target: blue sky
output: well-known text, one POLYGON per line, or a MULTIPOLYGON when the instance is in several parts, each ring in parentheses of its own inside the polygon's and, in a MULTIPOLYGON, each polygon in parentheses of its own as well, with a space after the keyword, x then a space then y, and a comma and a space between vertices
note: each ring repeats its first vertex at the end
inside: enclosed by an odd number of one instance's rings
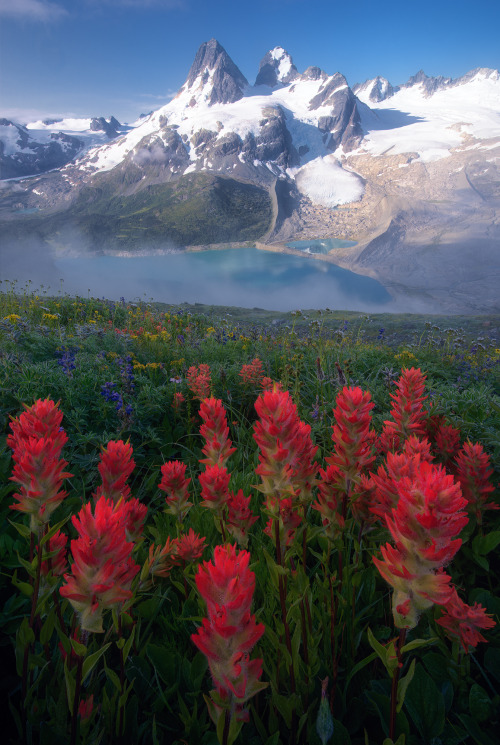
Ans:
POLYGON ((350 85, 382 74, 394 84, 402 83, 421 68, 429 75, 459 76, 476 67, 500 68, 500 0, 390 0, 378 2, 363 0, 254 0, 250 3, 230 0, 0 0, 0 115, 26 122, 42 116, 115 116, 121 121, 132 121, 142 112, 146 113, 166 103, 183 83, 200 43, 215 36, 252 84, 262 56, 277 44, 288 50, 300 72, 314 64, 331 74, 338 71, 345 75, 350 85))

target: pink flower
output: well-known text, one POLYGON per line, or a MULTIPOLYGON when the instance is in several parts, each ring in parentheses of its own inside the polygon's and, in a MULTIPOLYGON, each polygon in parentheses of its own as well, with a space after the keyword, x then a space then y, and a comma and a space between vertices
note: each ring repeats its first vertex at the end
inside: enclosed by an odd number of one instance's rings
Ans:
POLYGON ((241 488, 236 494, 229 492, 227 527, 228 532, 235 538, 238 544, 244 548, 248 546, 248 532, 253 524, 259 519, 250 511, 250 496, 245 497, 241 488))
POLYGON ((220 518, 229 499, 229 495, 228 486, 229 488, 230 475, 225 467, 218 465, 209 466, 198 476, 201 486, 202 506, 214 510, 220 518))
POLYGON ((457 476, 462 488, 462 493, 468 504, 467 507, 469 511, 475 514, 478 524, 482 524, 482 512, 486 509, 500 509, 500 505, 493 502, 487 502, 489 495, 495 489, 489 480, 493 472, 488 456, 479 443, 466 442, 456 458, 456 466, 457 476))

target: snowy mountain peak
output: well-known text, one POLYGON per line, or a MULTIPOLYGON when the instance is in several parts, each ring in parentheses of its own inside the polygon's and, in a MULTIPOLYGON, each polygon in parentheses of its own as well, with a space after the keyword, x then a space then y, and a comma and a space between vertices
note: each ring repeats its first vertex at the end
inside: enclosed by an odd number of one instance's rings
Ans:
POLYGON ((208 105, 232 103, 242 98, 244 89, 248 86, 248 82, 239 69, 216 39, 211 39, 200 46, 190 69, 186 82, 180 92, 190 92, 193 96, 193 105, 202 101, 208 103, 208 105))
POLYGON ((446 78, 442 76, 432 77, 427 76, 423 70, 419 70, 414 76, 410 77, 406 84, 401 85, 401 89, 409 88, 420 85, 424 93, 424 95, 431 96, 438 90, 446 88, 453 82, 451 78, 446 78))
POLYGON ((394 91, 393 87, 387 79, 378 75, 376 78, 368 80, 361 84, 357 84, 352 88, 353 92, 362 102, 367 104, 380 102, 393 95, 394 91))
POLYGON ((266 85, 273 88, 280 84, 287 85, 300 76, 293 62, 291 55, 281 47, 277 46, 268 52, 263 58, 260 63, 259 70, 255 83, 256 86, 261 85, 266 85))

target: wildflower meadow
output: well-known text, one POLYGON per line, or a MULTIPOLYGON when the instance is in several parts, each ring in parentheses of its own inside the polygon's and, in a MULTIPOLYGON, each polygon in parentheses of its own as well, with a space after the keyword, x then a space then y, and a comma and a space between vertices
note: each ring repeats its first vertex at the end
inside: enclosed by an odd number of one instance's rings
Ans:
POLYGON ((381 318, 327 311, 242 317, 200 309, 49 295, 9 285, 0 295, 1 474, 1 629, 5 742, 25 744, 282 745, 496 745, 500 722, 500 582, 498 577, 500 534, 500 352, 495 319, 459 320, 442 329, 438 319, 381 318))

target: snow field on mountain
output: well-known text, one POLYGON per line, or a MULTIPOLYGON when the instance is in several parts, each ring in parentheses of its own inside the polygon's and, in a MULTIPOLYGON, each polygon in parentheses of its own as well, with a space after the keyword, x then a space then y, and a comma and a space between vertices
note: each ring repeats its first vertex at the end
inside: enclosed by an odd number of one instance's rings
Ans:
POLYGON ((403 89, 384 101, 371 105, 372 112, 360 106, 362 125, 366 133, 358 152, 366 152, 372 155, 397 154, 416 152, 422 161, 427 162, 449 156, 452 148, 459 148, 468 134, 481 140, 500 136, 500 78, 490 77, 478 73, 471 81, 459 86, 436 91, 432 96, 425 96, 421 85, 403 89))

